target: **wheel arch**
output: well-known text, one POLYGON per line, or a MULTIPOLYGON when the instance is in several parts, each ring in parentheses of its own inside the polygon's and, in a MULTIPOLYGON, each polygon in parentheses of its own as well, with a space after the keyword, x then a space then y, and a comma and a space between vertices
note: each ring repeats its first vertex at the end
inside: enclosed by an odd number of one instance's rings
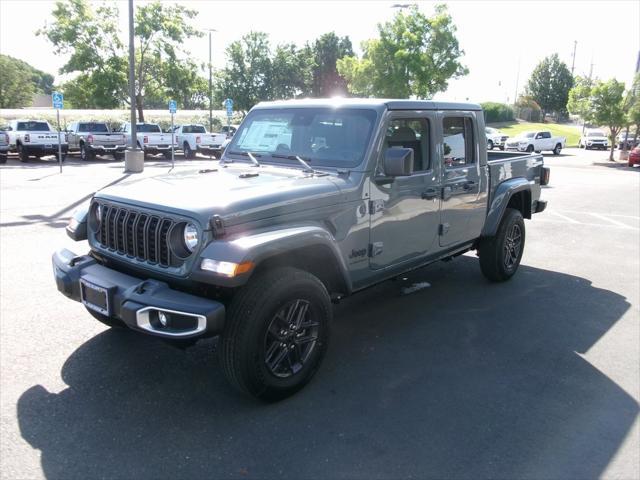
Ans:
POLYGON ((523 218, 530 219, 532 214, 531 188, 528 181, 524 178, 519 177, 511 179, 501 183, 497 186, 490 206, 482 233, 484 237, 495 235, 504 214, 507 208, 513 208, 521 212, 523 218))

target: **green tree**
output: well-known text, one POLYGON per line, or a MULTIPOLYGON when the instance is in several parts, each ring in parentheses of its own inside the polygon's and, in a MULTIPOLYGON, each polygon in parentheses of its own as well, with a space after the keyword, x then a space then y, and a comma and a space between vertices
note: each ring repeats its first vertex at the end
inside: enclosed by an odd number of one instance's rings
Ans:
POLYGON ((176 62, 180 54, 187 56, 189 54, 181 47, 188 38, 202 36, 203 34, 188 23, 197 16, 197 12, 180 5, 167 5, 155 0, 153 3, 145 4, 137 9, 135 17, 135 29, 137 57, 136 62, 136 103, 139 121, 144 121, 144 100, 147 90, 157 85, 152 84, 157 83, 158 65, 164 62, 176 62))
POLYGON ((541 107, 543 115, 543 123, 547 112, 552 111, 562 113, 566 111, 570 91, 573 85, 573 78, 566 64, 560 60, 557 54, 546 57, 535 67, 527 84, 527 92, 541 107))
POLYGON ((322 35, 314 41, 312 46, 305 47, 313 57, 312 80, 312 88, 311 95, 314 97, 327 97, 347 93, 346 80, 339 73, 337 69, 337 61, 345 57, 349 57, 354 55, 351 41, 348 36, 342 37, 338 37, 333 31, 322 35))
POLYGON ((277 47, 271 61, 270 92, 269 97, 273 99, 287 99, 311 95, 312 91, 311 87, 313 76, 313 70, 314 62, 310 51, 307 48, 299 49, 293 44, 285 44, 277 47))
POLYGON ((568 96, 567 109, 571 114, 580 116, 583 120, 583 134, 585 129, 586 123, 592 120, 593 116, 591 101, 591 93, 593 86, 593 81, 588 77, 579 76, 574 79, 574 85, 569 92, 568 96))
POLYGON ((219 99, 230 98, 234 99, 234 108, 242 112, 246 112, 261 100, 269 100, 272 96, 272 64, 270 56, 270 47, 267 33, 251 31, 239 40, 231 43, 226 49, 227 65, 222 71, 219 77, 218 93, 219 99))
POLYGON ((74 106, 81 108, 113 108, 121 105, 127 98, 127 60, 124 48, 120 40, 117 21, 119 15, 117 6, 91 4, 86 0, 66 0, 56 2, 52 15, 54 22, 46 24, 35 34, 45 36, 54 47, 54 54, 66 56, 67 60, 59 72, 63 74, 79 74, 75 79, 62 85, 62 90, 69 99, 73 98, 74 106))
POLYGON ((378 25, 379 38, 362 42, 363 56, 360 60, 355 57, 345 57, 337 62, 337 70, 347 81, 350 92, 358 95, 403 98, 414 96, 421 98, 429 98, 438 92, 446 90, 450 79, 466 75, 469 71, 459 62, 464 53, 460 48, 456 35, 456 29, 445 5, 437 5, 433 16, 427 17, 418 10, 417 6, 412 6, 406 14, 402 10, 396 14, 392 21, 378 25))
POLYGON ((591 96, 591 106, 593 113, 593 119, 596 124, 608 126, 610 131, 611 145, 609 160, 613 161, 613 155, 616 137, 626 123, 624 90, 625 86, 623 82, 619 82, 614 79, 604 82, 599 81, 594 85, 591 96))
POLYGON ((33 82, 32 73, 27 64, 12 57, 0 54, 0 108, 21 108, 31 104, 36 89, 33 82))

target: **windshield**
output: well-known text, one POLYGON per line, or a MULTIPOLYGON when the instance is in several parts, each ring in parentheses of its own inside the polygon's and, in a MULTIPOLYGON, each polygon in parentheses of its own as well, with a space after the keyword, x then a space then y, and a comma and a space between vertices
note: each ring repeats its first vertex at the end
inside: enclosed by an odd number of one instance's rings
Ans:
POLYGON ((520 138, 532 138, 535 136, 535 132, 524 132, 519 135, 520 138))
POLYGON ((587 135, 589 137, 603 137, 605 136, 604 132, 600 131, 590 131, 592 132, 588 132, 587 135))
POLYGON ((251 113, 242 124, 228 148, 229 154, 239 154, 250 152, 261 156, 261 162, 268 161, 270 156, 281 161, 282 157, 291 157, 293 163, 299 164, 295 159, 296 154, 315 167, 322 166, 343 168, 358 166, 362 161, 371 136, 376 116, 376 111, 365 109, 306 108, 258 109, 251 113))
POLYGON ((155 124, 140 124, 136 125, 137 132, 146 133, 161 133, 161 130, 159 126, 155 124))
POLYGON ((80 123, 78 129, 79 132, 84 132, 105 133, 109 133, 108 126, 104 123, 80 123))
POLYGON ((44 122, 32 121, 28 121, 26 122, 18 122, 17 127, 17 131, 51 131, 49 127, 48 123, 44 122))

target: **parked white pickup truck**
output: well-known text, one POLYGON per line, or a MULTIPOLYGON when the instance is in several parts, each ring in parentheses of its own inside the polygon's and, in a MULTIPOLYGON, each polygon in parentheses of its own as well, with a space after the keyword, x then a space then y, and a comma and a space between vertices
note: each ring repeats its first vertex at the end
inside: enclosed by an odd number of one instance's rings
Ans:
POLYGON ((505 147, 505 143, 509 137, 498 130, 494 128, 490 127, 485 127, 485 133, 487 141, 487 149, 492 150, 496 147, 503 151, 505 147))
POLYGON ((126 141, 124 133, 116 133, 110 132, 107 124, 103 122, 72 122, 67 129, 69 148, 69 152, 79 152, 82 160, 90 160, 95 158, 96 154, 108 154, 113 155, 116 160, 120 160, 124 158, 124 152, 126 148, 126 141))
MULTIPOLYGON (((138 147, 143 150, 145 155, 162 153, 166 159, 171 159, 171 145, 172 137, 171 133, 163 133, 159 125, 151 123, 136 123, 137 142, 138 147)), ((131 124, 127 121, 117 130, 125 134, 127 145, 131 140, 131 124)), ((174 138, 174 149, 178 147, 174 138)))
POLYGON ((174 131, 176 138, 176 142, 179 148, 183 150, 185 158, 194 158, 196 153, 210 154, 219 157, 222 150, 222 144, 227 138, 224 133, 208 133, 205 127, 200 124, 178 125, 174 131))
MULTIPOLYGON (((21 162, 27 162, 30 156, 34 156, 38 158, 49 155, 53 155, 58 156, 58 132, 53 129, 47 121, 41 120, 12 120, 7 129, 9 133, 11 148, 16 150, 21 162)), ((60 136, 62 156, 61 161, 65 160, 68 149, 67 137, 66 133, 61 133, 60 136)))
POLYGON ((578 147, 580 148, 591 149, 600 149, 607 150, 609 146, 608 140, 607 136, 605 132, 601 130, 588 130, 580 137, 578 147))
POLYGON ((508 139, 506 143, 506 150, 515 150, 523 152, 534 152, 539 153, 542 151, 551 151, 556 155, 560 154, 566 143, 566 137, 553 137, 549 131, 527 131, 521 133, 515 137, 508 139))

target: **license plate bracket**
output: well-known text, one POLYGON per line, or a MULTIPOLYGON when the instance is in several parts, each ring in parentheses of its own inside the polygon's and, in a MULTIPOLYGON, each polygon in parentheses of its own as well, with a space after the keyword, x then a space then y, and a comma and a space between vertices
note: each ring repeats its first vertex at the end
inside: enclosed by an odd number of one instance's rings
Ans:
POLYGON ((81 277, 80 282, 80 290, 81 302, 88 308, 109 317, 112 314, 111 309, 110 292, 109 288, 103 287, 95 284, 81 277))

